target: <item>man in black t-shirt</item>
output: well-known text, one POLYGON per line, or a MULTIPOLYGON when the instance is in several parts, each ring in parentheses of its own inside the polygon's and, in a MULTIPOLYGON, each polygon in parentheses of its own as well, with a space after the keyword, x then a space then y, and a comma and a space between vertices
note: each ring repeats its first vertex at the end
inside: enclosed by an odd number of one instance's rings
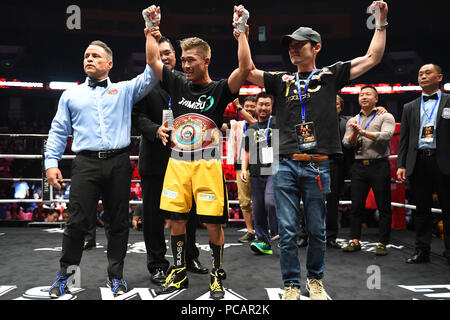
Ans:
POLYGON ((282 38, 282 45, 289 48, 291 63, 297 67, 297 73, 283 72, 274 73, 264 72, 253 67, 248 78, 250 82, 264 87, 267 93, 274 95, 275 99, 274 109, 276 113, 280 139, 279 149, 280 155, 279 168, 273 179, 276 209, 279 224, 280 244, 280 263, 284 289, 283 300, 296 300, 300 298, 300 282, 301 274, 296 241, 298 237, 300 200, 303 200, 305 220, 308 233, 307 264, 307 288, 310 294, 310 299, 328 299, 322 281, 325 265, 326 236, 325 225, 326 210, 325 199, 330 190, 330 181, 328 157, 342 153, 339 136, 338 117, 336 110, 336 93, 350 80, 355 79, 369 70, 381 61, 384 51, 386 40, 387 16, 387 4, 382 1, 375 1, 371 6, 372 13, 375 14, 376 28, 371 44, 366 55, 347 62, 338 62, 330 66, 322 68, 316 68, 316 58, 321 48, 321 36, 310 28, 302 27, 282 38))
POLYGON ((258 254, 265 254, 269 255, 273 253, 269 231, 273 237, 278 235, 278 226, 275 209, 272 179, 272 168, 274 157, 274 149, 271 142, 276 138, 274 134, 274 129, 276 125, 276 120, 272 115, 273 96, 262 92, 256 96, 256 104, 257 122, 250 125, 246 131, 245 142, 245 149, 240 177, 245 183, 249 183, 247 173, 247 169, 249 168, 251 179, 251 196, 253 211, 255 229, 257 240, 251 243, 250 248, 258 254))
MULTIPOLYGON (((238 42, 238 51, 239 67, 226 79, 212 82, 207 71, 211 61, 211 50, 206 42, 198 38, 187 38, 180 42, 182 50, 181 62, 185 77, 172 73, 159 59, 157 41, 161 35, 157 26, 150 31, 155 40, 146 47, 152 55, 149 64, 162 83, 162 88, 168 92, 172 100, 172 108, 174 121, 170 137, 172 151, 166 171, 161 199, 161 210, 166 210, 171 221, 171 243, 174 260, 174 266, 161 288, 157 290, 157 294, 165 294, 188 287, 185 259, 186 225, 186 213, 190 211, 193 196, 196 202, 197 212, 200 221, 205 223, 208 230, 213 262, 210 280, 210 296, 214 299, 223 299, 225 292, 221 281, 225 279, 225 272, 222 268, 224 241, 224 233, 221 225, 228 220, 228 201, 221 163, 220 140, 220 131, 223 121, 223 114, 228 103, 237 98, 240 88, 246 79, 251 67, 251 56, 246 34, 235 29, 234 35, 238 42)), ((160 7, 151 6, 145 11, 151 21, 159 19, 160 7)), ((239 19, 245 12, 244 6, 234 7, 235 17, 239 19)))

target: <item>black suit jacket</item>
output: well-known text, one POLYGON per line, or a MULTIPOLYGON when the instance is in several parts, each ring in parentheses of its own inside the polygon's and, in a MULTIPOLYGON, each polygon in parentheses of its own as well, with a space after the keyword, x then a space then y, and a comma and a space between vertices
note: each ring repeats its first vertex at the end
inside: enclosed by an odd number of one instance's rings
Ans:
MULTIPOLYGON (((170 141, 165 147, 160 139, 156 138, 156 133, 162 122, 162 111, 168 108, 169 98, 169 94, 161 88, 160 82, 150 92, 150 93, 134 105, 132 113, 132 122, 134 127, 141 136, 140 148, 139 155, 138 168, 140 175, 145 175, 164 176, 171 151, 170 146, 170 141)), ((173 72, 182 73, 175 70, 173 72)))
MULTIPOLYGON (((397 163, 399 168, 406 168, 406 172, 408 177, 412 175, 414 171, 417 155, 420 125, 421 97, 420 97, 404 105, 402 115, 400 136, 399 145, 398 159, 397 163)), ((439 169, 443 174, 450 175, 450 118, 447 116, 450 112, 450 95, 443 93, 437 110, 436 127, 436 156, 439 169), (444 119, 444 108, 446 110, 444 119)))

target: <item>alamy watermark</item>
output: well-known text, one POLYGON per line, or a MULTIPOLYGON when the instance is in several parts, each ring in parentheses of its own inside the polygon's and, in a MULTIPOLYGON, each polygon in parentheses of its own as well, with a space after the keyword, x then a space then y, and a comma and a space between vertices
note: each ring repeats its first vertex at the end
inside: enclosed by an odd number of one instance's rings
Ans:
POLYGON ((381 270, 379 266, 377 265, 369 265, 366 270, 366 273, 370 276, 367 278, 366 285, 369 290, 380 289, 381 289, 381 270))
MULTIPOLYGON (((242 164, 245 141, 242 141, 240 150, 235 150, 236 138, 236 133, 232 130, 226 130, 226 143, 224 143, 224 138, 221 134, 218 138, 215 135, 206 133, 197 137, 195 141, 199 145, 209 145, 203 149, 188 151, 183 151, 174 148, 171 153, 171 157, 178 160, 195 161, 203 159, 206 160, 214 159, 221 160, 223 164, 229 165, 238 164, 242 164), (224 149, 225 146, 227 156, 223 159, 224 149)), ((248 151, 250 155, 248 164, 261 164, 262 158, 267 158, 267 154, 263 155, 266 146, 267 132, 262 130, 247 129, 246 134, 250 141, 248 145, 248 151), (254 141, 257 137, 264 137, 258 144, 254 141)), ((270 129, 270 145, 271 149, 270 153, 271 159, 266 159, 266 164, 260 167, 260 175, 273 175, 278 171, 279 163, 279 129, 270 129)))
POLYGON ((81 28, 81 10, 79 6, 77 5, 69 5, 66 10, 66 14, 70 14, 69 15, 66 20, 66 25, 67 29, 72 30, 80 30, 81 28))
POLYGON ((380 14, 380 8, 376 5, 374 5, 372 4, 367 7, 366 13, 370 14, 366 21, 366 25, 369 30, 371 30, 375 29, 378 24, 379 24, 381 12, 380 14))

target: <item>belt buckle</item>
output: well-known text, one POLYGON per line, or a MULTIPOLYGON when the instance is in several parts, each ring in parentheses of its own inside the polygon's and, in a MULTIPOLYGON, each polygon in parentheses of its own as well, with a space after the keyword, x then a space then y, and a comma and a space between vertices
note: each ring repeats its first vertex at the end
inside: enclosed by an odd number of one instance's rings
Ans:
POLYGON ((99 151, 98 154, 98 158, 101 159, 106 159, 107 157, 107 155, 108 153, 104 151, 99 151))
POLYGON ((368 166, 370 165, 370 160, 365 159, 364 161, 363 159, 363 165, 368 166))

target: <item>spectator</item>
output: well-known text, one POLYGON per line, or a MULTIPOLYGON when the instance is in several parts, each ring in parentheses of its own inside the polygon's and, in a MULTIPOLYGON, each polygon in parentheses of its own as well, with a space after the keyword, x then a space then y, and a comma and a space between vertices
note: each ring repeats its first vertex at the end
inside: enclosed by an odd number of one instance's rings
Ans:
POLYGON ((13 185, 14 191, 14 198, 17 199, 25 199, 29 198, 29 188, 30 190, 28 183, 25 181, 22 181, 18 182, 13 185))
POLYGON ((37 202, 36 207, 34 208, 32 216, 32 220, 38 222, 42 222, 45 220, 46 216, 47 215, 46 210, 43 205, 43 202, 37 202))
POLYGON ((377 90, 372 86, 366 86, 360 89, 359 102, 361 110, 358 115, 347 121, 345 136, 342 141, 345 147, 355 147, 355 158, 351 173, 351 197, 350 232, 352 240, 348 245, 343 248, 343 252, 353 252, 361 250, 361 245, 358 241, 361 237, 361 218, 365 211, 367 197, 371 188, 372 188, 377 206, 379 210, 379 241, 375 251, 375 255, 386 255, 388 252, 386 248, 390 238, 392 218, 391 201, 391 184, 390 165, 388 157, 390 153, 389 144, 395 129, 395 118, 389 113, 377 115, 376 105, 379 99, 377 90))
POLYGON ((23 213, 23 208, 16 202, 12 202, 10 208, 7 212, 7 220, 15 221, 18 220, 24 220, 23 213))
POLYGON ((48 213, 48 214, 45 220, 45 222, 57 222, 59 219, 59 212, 57 210, 53 209, 48 213))
POLYGON ((239 105, 239 99, 237 98, 232 102, 246 119, 239 121, 231 120, 229 124, 223 126, 221 130, 230 129, 227 144, 227 163, 234 163, 234 167, 236 174, 239 204, 242 212, 247 231, 238 241, 244 243, 252 241, 256 238, 253 223, 253 215, 251 197, 251 184, 249 171, 247 174, 248 182, 244 184, 240 177, 241 173, 241 166, 242 158, 244 153, 242 152, 244 145, 242 142, 248 127, 251 123, 255 123, 255 116, 256 100, 255 96, 249 96, 245 98, 244 107, 239 105))
POLYGON ((272 165, 274 161, 273 146, 273 130, 276 126, 276 118, 271 116, 272 112, 273 96, 265 93, 260 93, 256 98, 256 112, 258 121, 250 125, 245 136, 245 150, 240 177, 244 183, 248 183, 247 171, 248 167, 252 181, 251 195, 256 235, 256 241, 252 242, 250 248, 255 252, 261 254, 272 254, 271 237, 269 233, 269 225, 272 236, 278 235, 278 223, 276 219, 272 179, 272 165))
POLYGON ((8 204, 4 203, 0 203, 0 221, 3 220, 7 220, 8 204))
POLYGON ((66 224, 68 222, 68 218, 69 214, 68 215, 68 210, 69 209, 65 208, 62 214, 63 220, 66 224))

